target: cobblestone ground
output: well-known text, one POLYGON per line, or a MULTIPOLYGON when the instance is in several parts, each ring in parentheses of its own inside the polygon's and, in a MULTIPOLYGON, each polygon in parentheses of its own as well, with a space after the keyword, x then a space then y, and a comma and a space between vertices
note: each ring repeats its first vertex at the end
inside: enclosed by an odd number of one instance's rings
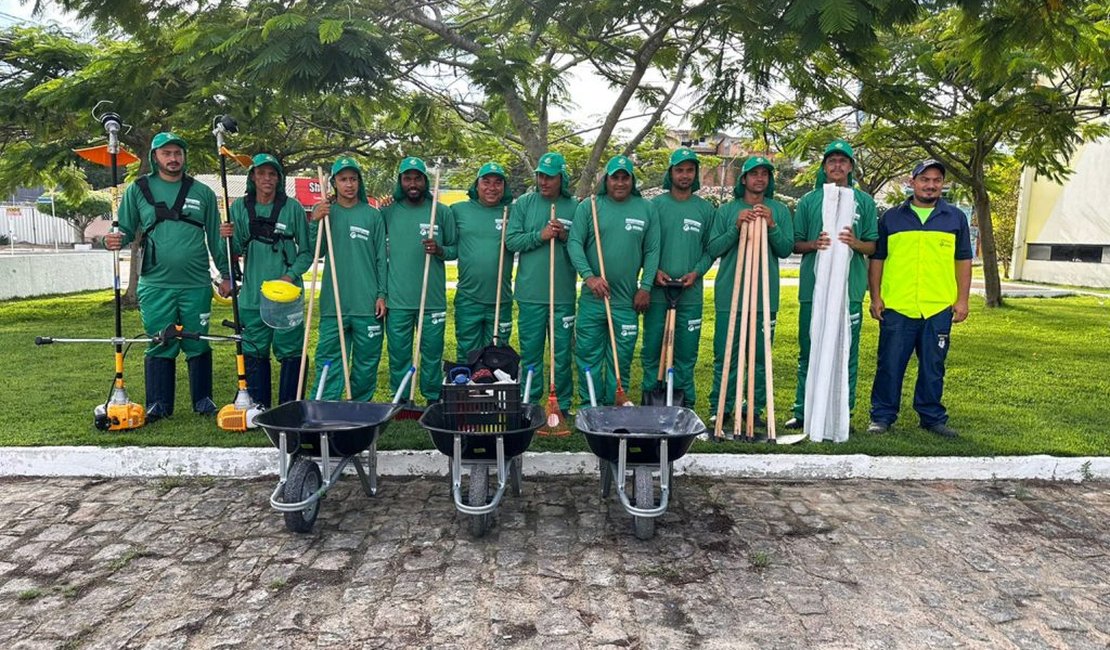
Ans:
POLYGON ((406 647, 635 648, 1107 648, 1110 643, 1110 494, 1103 483, 1083 485, 951 482, 904 483, 867 481, 780 483, 677 477, 675 499, 650 542, 635 540, 630 519, 614 500, 601 501, 596 478, 578 476, 526 480, 524 497, 505 499, 495 529, 484 539, 472 540, 450 501, 444 479, 383 479, 378 497, 366 498, 353 478, 346 478, 329 494, 313 534, 293 535, 267 503, 273 482, 185 479, 141 480, 8 479, 0 484, 0 648, 406 647))

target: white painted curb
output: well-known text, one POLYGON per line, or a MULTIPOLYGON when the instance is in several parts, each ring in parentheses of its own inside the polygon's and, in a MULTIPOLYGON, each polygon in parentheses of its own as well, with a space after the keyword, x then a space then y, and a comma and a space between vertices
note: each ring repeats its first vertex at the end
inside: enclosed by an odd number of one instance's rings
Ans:
MULTIPOLYGON (((675 463, 675 473, 698 476, 796 480, 874 479, 901 480, 1021 480, 1036 479, 1069 481, 1110 480, 1110 457, 1054 457, 1045 455, 1004 457, 875 457, 863 455, 779 455, 689 454, 675 463)), ((111 477, 209 476, 233 478, 251 478, 277 475, 277 450, 264 448, 200 448, 144 447, 105 448, 89 447, 0 447, 0 477, 74 477, 78 476, 111 477)), ((448 470, 447 457, 435 451, 391 451, 379 453, 379 474, 386 476, 444 475, 448 470)), ((525 453, 524 468, 527 475, 591 474, 597 471, 597 459, 590 453, 525 453)))

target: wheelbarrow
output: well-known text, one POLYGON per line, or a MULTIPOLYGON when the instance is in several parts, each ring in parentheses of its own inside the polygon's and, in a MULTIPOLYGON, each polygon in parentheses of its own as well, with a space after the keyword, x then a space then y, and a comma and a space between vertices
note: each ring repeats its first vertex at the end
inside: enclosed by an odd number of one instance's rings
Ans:
POLYGON ((514 496, 522 494, 522 455, 528 448, 537 429, 545 424, 543 409, 526 401, 533 374, 530 368, 522 401, 520 383, 444 386, 443 401, 429 406, 420 419, 420 425, 429 432, 435 447, 450 459, 450 478, 451 494, 458 512, 469 517, 468 526, 473 537, 483 537, 492 526, 495 513, 508 487, 514 496), (496 471, 497 487, 491 497, 489 487, 490 469, 496 471), (463 500, 462 479, 464 465, 468 473, 467 500, 463 500))
POLYGON ((586 375, 592 406, 580 410, 575 421, 576 428, 583 433, 592 452, 598 457, 602 498, 609 498, 614 481, 619 502, 633 518, 635 535, 638 539, 645 540, 654 537, 655 519, 666 512, 669 502, 674 462, 686 454, 698 435, 706 432, 706 426, 693 410, 678 406, 597 407, 591 372, 586 368, 586 375), (629 474, 633 480, 633 491, 631 497, 625 488, 629 474), (659 477, 659 499, 655 495, 655 474, 659 477))
MULTIPOLYGON (((391 403, 309 400, 287 402, 256 416, 255 421, 279 451, 279 481, 270 498, 271 507, 283 513, 286 527, 291 532, 306 533, 311 531, 319 513, 319 502, 338 480, 348 465, 353 465, 367 497, 377 494, 377 440, 388 424, 404 405, 399 401, 416 369, 409 368, 391 403), (365 468, 360 458, 361 454, 368 451, 365 468), (332 467, 332 457, 339 457, 338 463, 332 467)), ((326 367, 319 383, 323 386, 326 373, 326 367)))

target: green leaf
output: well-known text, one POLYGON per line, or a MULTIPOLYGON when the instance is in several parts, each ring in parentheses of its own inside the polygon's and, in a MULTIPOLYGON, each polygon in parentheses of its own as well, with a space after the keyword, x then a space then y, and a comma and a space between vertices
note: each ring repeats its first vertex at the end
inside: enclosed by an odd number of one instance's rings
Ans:
POLYGON ((305 25, 307 19, 303 16, 295 13, 285 13, 274 17, 267 20, 262 29, 262 37, 267 40, 272 32, 280 32, 292 30, 305 25))
POLYGON ((820 7, 819 24, 822 32, 830 35, 849 31, 857 24, 857 6, 854 0, 824 0, 820 7))
POLYGON ((343 37, 345 21, 334 19, 324 19, 319 26, 319 39, 322 44, 329 44, 337 42, 343 37))

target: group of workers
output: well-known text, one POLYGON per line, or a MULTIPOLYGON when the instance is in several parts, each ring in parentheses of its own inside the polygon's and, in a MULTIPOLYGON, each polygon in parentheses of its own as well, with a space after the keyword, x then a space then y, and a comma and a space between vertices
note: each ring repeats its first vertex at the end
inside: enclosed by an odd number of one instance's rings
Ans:
MULTIPOLYGON (((313 262, 315 238, 330 233, 320 294, 320 324, 314 364, 317 385, 325 362, 339 359, 342 326, 350 368, 351 399, 374 400, 384 336, 388 343, 390 394, 396 391, 412 364, 415 338, 420 338, 418 389, 429 403, 440 399, 447 306, 445 261, 459 261, 453 311, 458 360, 513 334, 512 301, 516 301, 520 363, 546 378, 545 345, 554 346, 554 387, 560 409, 572 414, 577 383, 579 404, 588 402, 584 372, 590 367, 599 404, 614 404, 618 383, 627 387, 642 316, 644 391, 655 388, 668 301, 665 287, 678 288, 673 344, 675 390, 692 409, 698 400, 694 379, 703 321, 703 276, 720 259, 715 286, 714 380, 708 399, 712 414, 723 399, 727 415, 753 408, 759 422, 765 408, 763 321, 774 331, 779 302, 778 259, 801 253, 797 395, 786 428, 804 427, 810 329, 818 253, 837 245, 851 248, 846 287, 850 330, 848 409, 854 409, 863 296, 870 289, 872 315, 881 325, 869 433, 885 433, 896 422, 907 361, 915 351, 920 362, 914 402, 923 429, 954 438, 941 398, 951 324, 967 318, 971 255, 967 218, 941 198, 946 167, 937 160, 924 160, 912 171, 913 196, 878 219, 874 199, 854 185, 855 154, 848 142, 838 139, 826 147, 816 188, 801 199, 794 214, 775 195, 775 167, 766 157, 752 156, 744 162, 729 201, 716 208, 698 195, 700 171, 697 154, 685 146, 672 152, 659 197, 642 199, 632 158, 619 155, 609 160, 594 194, 580 201, 573 196, 563 155, 544 153, 535 168, 534 188, 513 201, 505 168, 493 161, 480 167, 463 203, 437 205, 424 160, 409 156, 400 161, 391 200, 379 210, 369 204, 363 171, 354 157, 340 157, 330 168, 331 199, 308 212, 286 194, 281 161, 266 152, 253 156, 245 195, 233 201, 229 220, 221 225, 215 193, 186 174, 186 142, 173 134, 161 133, 151 143, 150 172, 127 188, 119 209, 120 232, 106 236, 105 245, 114 251, 140 237, 143 251, 138 293, 144 329, 155 333, 172 324, 207 334, 211 309, 209 255, 225 279, 236 265, 225 253, 224 237, 245 263, 238 289, 247 382, 252 399, 268 408, 272 402, 270 354, 279 361, 278 403, 298 399, 303 326, 275 330, 258 316, 261 283, 277 279, 299 286, 313 262), (758 318, 755 404, 734 404, 734 394, 720 387, 732 287, 742 225, 767 221, 770 318, 758 318), (856 211, 852 225, 832 234, 823 228, 823 189, 828 184, 853 189, 856 211)), ((151 345, 145 358, 146 404, 151 421, 174 413, 174 357, 186 353, 194 411, 213 413, 211 351, 206 342, 188 339, 151 345)), ((341 397, 344 375, 332 372, 319 393, 327 400, 341 397)), ((533 381, 531 401, 539 401, 545 381, 533 381)), ((226 279, 218 287, 222 296, 232 291, 226 279)), ((753 309, 764 309, 761 294, 753 309)))

